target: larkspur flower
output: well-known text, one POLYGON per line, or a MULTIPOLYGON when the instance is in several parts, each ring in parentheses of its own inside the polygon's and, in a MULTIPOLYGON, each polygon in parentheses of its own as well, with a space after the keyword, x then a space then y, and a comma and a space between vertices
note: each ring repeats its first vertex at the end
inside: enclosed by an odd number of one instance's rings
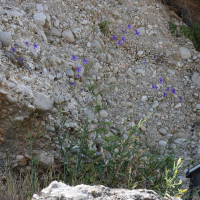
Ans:
POLYGON ((154 55, 154 58, 156 58, 156 55, 154 55))
POLYGON ((19 56, 19 60, 22 61, 25 59, 20 57, 19 56))
POLYGON ((111 37, 112 40, 116 40, 118 37, 113 34, 113 37, 111 37))
POLYGON ((84 91, 84 88, 82 88, 81 91, 84 91))
POLYGON ((155 84, 155 88, 158 89, 158 88, 155 84))
POLYGON ((162 78, 160 78, 159 83, 162 83, 162 78))
POLYGON ((51 72, 50 68, 49 71, 50 72, 51 72))
POLYGON ((27 40, 25 43, 28 48, 29 44, 27 40))
POLYGON ((123 34, 125 34, 125 30, 122 29, 123 34))
POLYGON ((175 95, 176 92, 174 88, 172 89, 172 93, 174 93, 175 95))
POLYGON ((164 91, 163 96, 164 97, 167 95, 164 91))
POLYGON ((138 36, 139 36, 140 32, 137 31, 138 30, 134 28, 134 29, 136 32, 135 35, 138 36))
POLYGON ((72 85, 75 85, 75 82, 71 82, 72 85))
POLYGON ((37 69, 40 70, 40 68, 37 69))
POLYGON ((122 44, 122 41, 121 40, 117 43, 115 43, 119 45, 119 48, 122 44))
POLYGON ((167 87, 166 91, 170 91, 169 87, 167 87))
POLYGON ((72 56, 71 60, 77 60, 77 56, 73 55, 72 56))
POLYGON ((75 66, 78 68, 74 71, 76 71, 80 72, 82 67, 83 66, 77 67, 79 66, 75 66))
POLYGON ((16 52, 16 48, 14 47, 12 47, 12 51, 16 52))
POLYGON ((156 86, 152 85, 152 89, 156 88, 154 87, 156 86))
POLYGON ((39 73, 42 74, 42 72, 39 73))
POLYGON ((37 48, 37 44, 34 43, 33 45, 35 50, 37 48))
POLYGON ((180 96, 179 98, 181 102, 182 98, 182 97, 180 96))
POLYGON ((123 36, 121 41, 124 42, 122 43, 126 42, 126 38, 124 37, 123 36))
POLYGON ((145 60, 143 63, 146 64, 145 60))
POLYGON ((82 77, 78 74, 78 76, 77 74, 78 78, 82 77))
POLYGON ((131 29, 132 29, 132 27, 129 23, 128 25, 128 28, 131 29))
POLYGON ((85 63, 88 64, 88 60, 86 59, 84 59, 83 64, 85 63))

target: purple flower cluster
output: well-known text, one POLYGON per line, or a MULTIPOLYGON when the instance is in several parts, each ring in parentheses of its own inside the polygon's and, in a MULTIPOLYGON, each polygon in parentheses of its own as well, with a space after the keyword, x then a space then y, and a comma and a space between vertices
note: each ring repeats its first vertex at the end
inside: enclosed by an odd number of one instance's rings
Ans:
MULTIPOLYGON (((81 77, 79 73, 81 70, 82 66, 78 67, 80 66, 76 66, 76 70, 74 71, 78 71, 78 75, 77 75, 79 79, 81 77)), ((77 57, 79 56, 72 55, 71 61, 72 60, 77 60, 77 57)), ((88 59, 84 58, 83 63, 84 64, 88 64, 88 62, 89 64, 88 59)), ((75 82, 71 82, 72 85, 75 85, 75 82)), ((81 91, 85 89, 83 87, 83 89, 81 91)), ((114 35, 113 34, 113 36, 114 36, 114 35)))
POLYGON ((82 77, 79 75, 79 73, 81 70, 82 66, 78 67, 79 66, 75 66, 78 68, 74 71, 78 71, 78 76, 77 74, 78 78, 82 77))
MULTIPOLYGON (((155 85, 152 85, 152 89, 157 88, 155 89, 159 88, 155 85)), ((176 92, 174 88, 171 90, 172 93, 176 94, 176 92)), ((162 82, 162 78, 160 78, 159 81, 160 85, 162 82)), ((166 90, 167 91, 171 91, 170 90, 168 86, 166 90)), ((167 95, 164 91, 163 96, 164 97, 167 95)), ((181 95, 179 98, 180 102, 182 99, 181 95)))
MULTIPOLYGON (((16 47, 12 47, 11 50, 14 52, 16 52, 16 47)), ((34 43, 33 45, 35 50, 37 48, 37 44, 34 43)), ((25 43, 28 48, 29 44, 27 40, 25 43)), ((25 61, 23 60, 25 59, 20 57, 19 60, 21 61, 25 61)))
MULTIPOLYGON (((125 41, 126 43, 126 38, 125 37, 121 37, 123 38, 115 44, 118 44, 119 46, 120 47, 125 41)), ((113 40, 115 40, 119 37, 115 36, 115 35, 114 33, 112 38, 111 36, 112 41, 113 40)), ((135 35, 138 36, 139 36, 140 32, 138 32, 134 27, 135 32, 136 31, 135 35)), ((129 23, 128 25, 128 28, 131 29, 132 29, 132 27, 129 23)), ((125 34, 125 30, 124 29, 120 30, 124 33, 122 34, 125 34)))

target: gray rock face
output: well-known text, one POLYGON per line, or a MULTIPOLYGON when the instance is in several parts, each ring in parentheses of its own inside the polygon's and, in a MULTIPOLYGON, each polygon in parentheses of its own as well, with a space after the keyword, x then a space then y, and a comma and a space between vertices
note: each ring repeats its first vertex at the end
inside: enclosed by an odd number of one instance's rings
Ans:
MULTIPOLYGON (((134 200, 142 200, 146 199, 151 200, 166 200, 169 198, 165 198, 158 194, 152 190, 140 189, 136 190, 120 189, 111 189, 111 188, 100 185, 91 186, 83 184, 71 187, 61 182, 53 181, 48 187, 42 190, 39 194, 35 194, 33 195, 32 200, 40 200, 47 199, 51 200, 55 199, 86 200, 115 200, 119 199, 134 200)), ((178 198, 173 197, 174 200, 180 200, 182 199, 178 198)))
POLYGON ((42 12, 38 13, 36 13, 33 15, 33 19, 36 24, 44 26, 45 25, 46 15, 42 12))
POLYGON ((191 54, 190 50, 185 47, 181 47, 180 46, 179 51, 181 55, 181 58, 184 59, 190 59, 191 58, 191 54))
POLYGON ((43 95, 45 94, 40 93, 36 93, 34 100, 34 105, 37 109, 37 110, 45 112, 50 111, 53 109, 53 103, 50 98, 50 97, 43 95))
POLYGON ((0 34, 0 40, 2 44, 3 47, 9 47, 11 45, 12 41, 12 39, 11 34, 5 31, 1 31, 0 34))

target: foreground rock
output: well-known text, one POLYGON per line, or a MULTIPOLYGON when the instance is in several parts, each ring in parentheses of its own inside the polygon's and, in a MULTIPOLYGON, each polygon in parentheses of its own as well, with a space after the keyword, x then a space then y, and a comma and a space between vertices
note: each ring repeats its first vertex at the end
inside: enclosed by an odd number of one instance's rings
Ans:
MULTIPOLYGON (((119 199, 134 200, 166 200, 169 198, 165 198, 161 196, 152 190, 140 189, 136 190, 120 189, 112 189, 108 187, 106 187, 102 185, 91 186, 87 185, 83 185, 83 184, 72 187, 69 186, 61 182, 53 181, 49 186, 41 191, 38 195, 34 193, 32 200, 45 200, 43 199, 50 200, 62 199, 69 200, 94 200, 92 199, 101 200, 115 200, 119 199)), ((182 200, 179 198, 172 197, 172 199, 177 200, 182 200)))

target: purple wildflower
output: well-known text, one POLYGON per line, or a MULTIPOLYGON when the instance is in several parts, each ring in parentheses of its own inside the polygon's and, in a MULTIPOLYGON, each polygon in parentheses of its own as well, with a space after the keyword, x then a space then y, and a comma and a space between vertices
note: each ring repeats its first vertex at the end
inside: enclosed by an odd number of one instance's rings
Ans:
POLYGON ((40 68, 37 69, 40 70, 40 68))
POLYGON ((123 34, 125 34, 125 30, 122 29, 123 34))
POLYGON ((80 72, 82 67, 83 66, 77 67, 79 66, 75 66, 78 68, 74 71, 76 71, 80 72))
POLYGON ((152 85, 152 89, 156 88, 154 87, 156 86, 152 85))
POLYGON ((75 85, 75 82, 71 82, 72 85, 75 85))
POLYGON ((28 48, 29 44, 27 40, 25 43, 28 48))
POLYGON ((81 91, 84 91, 84 88, 82 88, 81 91))
POLYGON ((73 55, 72 56, 71 60, 77 60, 77 56, 73 55))
POLYGON ((83 64, 85 63, 88 64, 88 60, 86 59, 84 59, 83 64))
POLYGON ((50 68, 49 71, 50 72, 51 72, 50 68))
POLYGON ((128 25, 128 28, 131 29, 132 29, 132 27, 129 23, 128 25))
POLYGON ((143 63, 146 64, 145 60, 143 63))
POLYGON ((179 98, 181 102, 182 98, 182 97, 180 96, 179 98))
POLYGON ((37 48, 37 44, 34 43, 33 45, 35 50, 37 48))
POLYGON ((113 34, 113 37, 111 37, 112 40, 116 40, 117 38, 118 37, 113 34))
POLYGON ((163 96, 164 97, 167 95, 164 91, 163 96))
POLYGON ((39 73, 42 74, 42 72, 39 73))
POLYGON ((14 47, 12 47, 12 51, 16 52, 16 48, 14 47))
POLYGON ((122 43, 126 42, 126 38, 124 37, 123 36, 121 41, 124 42, 122 43))
POLYGON ((115 43, 119 45, 119 48, 122 44, 122 41, 121 40, 117 43, 115 43))
POLYGON ((25 59, 20 57, 19 56, 19 60, 22 61, 25 59))
POLYGON ((77 74, 78 78, 82 77, 78 74, 78 76, 77 74))
POLYGON ((175 95, 176 92, 174 88, 172 89, 172 93, 174 93, 175 95))
POLYGON ((155 88, 158 89, 158 88, 155 84, 155 88))
POLYGON ((154 58, 156 58, 156 55, 154 55, 154 58))
POLYGON ((167 87, 166 91, 170 91, 169 87, 167 87))
POLYGON ((138 30, 134 28, 134 29, 136 32, 135 35, 138 36, 139 36, 140 32, 137 31, 138 30))
POLYGON ((162 78, 160 78, 159 83, 162 83, 162 78))

